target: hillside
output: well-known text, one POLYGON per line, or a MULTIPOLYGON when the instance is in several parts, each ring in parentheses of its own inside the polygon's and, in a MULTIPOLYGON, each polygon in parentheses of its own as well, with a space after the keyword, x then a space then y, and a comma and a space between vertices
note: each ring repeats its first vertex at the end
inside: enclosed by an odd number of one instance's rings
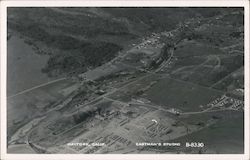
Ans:
MULTIPOLYGON (((59 74, 67 74, 77 70, 83 73, 87 68, 95 67, 100 65, 115 57, 120 50, 127 47, 127 45, 153 32, 158 32, 172 30, 180 23, 190 18, 201 17, 210 17, 221 14, 228 10, 222 8, 218 9, 208 8, 210 9, 192 8, 69 8, 34 8, 8 8, 8 26, 10 34, 16 34, 15 32, 25 37, 26 41, 34 47, 38 53, 51 55, 48 65, 42 70, 52 76, 56 76, 59 74)), ((235 10, 233 7, 229 10, 235 10)))

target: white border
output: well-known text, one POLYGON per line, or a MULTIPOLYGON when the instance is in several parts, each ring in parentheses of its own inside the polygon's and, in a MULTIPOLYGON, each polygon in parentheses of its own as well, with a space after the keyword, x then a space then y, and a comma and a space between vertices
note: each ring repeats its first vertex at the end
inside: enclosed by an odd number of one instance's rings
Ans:
POLYGON ((103 159, 112 160, 118 159, 121 160, 130 160, 135 159, 154 160, 154 159, 161 160, 177 160, 200 160, 204 159, 233 160, 249 160, 249 90, 249 22, 249 1, 237 0, 217 1, 213 0, 208 1, 204 0, 186 1, 179 0, 175 1, 152 1, 139 0, 133 1, 131 0, 127 1, 123 0, 123 1, 114 0, 110 1, 104 0, 98 1, 94 0, 82 1, 16 1, 0 1, 0 9, 1 13, 0 18, 1 22, 0 33, 0 46, 1 52, 0 57, 1 75, 0 73, 1 80, 0 84, 1 94, 1 117, 1 151, 1 159, 8 160, 16 159, 25 160, 31 159, 35 160, 54 159, 74 159, 78 160, 82 159, 87 160, 89 159, 94 160, 105 160, 103 159), (145 6, 152 7, 245 7, 245 31, 245 60, 245 104, 244 126, 245 128, 245 144, 244 148, 245 150, 244 154, 205 154, 199 155, 181 154, 111 154, 107 155, 87 154, 21 154, 7 154, 6 151, 6 107, 6 61, 6 53, 7 47, 6 43, 7 39, 7 28, 6 7, 39 7, 41 6, 54 7, 54 6, 61 7, 80 7, 78 6, 87 7, 109 7, 107 6, 116 7, 134 7, 138 6, 147 7, 145 6))

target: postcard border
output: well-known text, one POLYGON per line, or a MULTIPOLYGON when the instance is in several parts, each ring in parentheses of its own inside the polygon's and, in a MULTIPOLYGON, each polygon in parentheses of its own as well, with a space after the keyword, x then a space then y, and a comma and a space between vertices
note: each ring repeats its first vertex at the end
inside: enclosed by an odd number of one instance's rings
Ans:
POLYGON ((150 160, 155 159, 162 160, 167 158, 170 160, 174 159, 183 160, 209 159, 230 160, 242 159, 249 160, 249 60, 250 62, 249 55, 249 1, 238 0, 238 1, 231 0, 215 1, 200 0, 190 1, 175 1, 171 0, 165 1, 155 1, 141 0, 131 1, 133 0, 125 1, 112 1, 104 0, 98 1, 94 0, 80 1, 40 1, 0 1, 1 21, 0 33, 1 37, 0 42, 1 55, 0 53, 1 79, 0 87, 1 89, 1 117, 1 159, 18 159, 22 160, 31 159, 35 160, 54 159, 82 159, 84 156, 84 159, 99 160, 114 160, 112 159, 128 160, 136 158, 141 159, 150 160), (244 7, 244 24, 244 33, 245 37, 244 42, 245 43, 244 50, 244 73, 245 97, 244 128, 244 154, 206 154, 198 155, 182 154, 184 155, 176 154, 106 154, 102 155, 92 154, 22 154, 7 154, 6 149, 6 135, 7 127, 6 123, 7 118, 6 113, 6 86, 7 52, 6 54, 7 48, 7 7, 53 7, 65 7, 103 7, 107 6, 114 7, 135 7, 139 6, 146 7, 244 7))

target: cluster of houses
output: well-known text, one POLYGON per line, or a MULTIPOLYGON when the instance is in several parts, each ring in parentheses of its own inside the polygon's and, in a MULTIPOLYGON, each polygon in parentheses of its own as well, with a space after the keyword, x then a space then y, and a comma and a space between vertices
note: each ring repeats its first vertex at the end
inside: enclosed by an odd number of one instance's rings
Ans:
POLYGON ((161 44, 159 40, 161 38, 160 35, 161 34, 154 33, 153 32, 150 36, 142 39, 143 42, 137 45, 135 44, 132 45, 136 46, 135 45, 137 46, 134 48, 139 49, 145 48, 149 45, 154 47, 162 45, 161 44))
POLYGON ((207 105, 207 106, 212 108, 213 107, 227 107, 229 109, 237 110, 245 108, 244 107, 244 101, 229 97, 225 95, 220 96, 222 97, 217 98, 208 104, 207 105))

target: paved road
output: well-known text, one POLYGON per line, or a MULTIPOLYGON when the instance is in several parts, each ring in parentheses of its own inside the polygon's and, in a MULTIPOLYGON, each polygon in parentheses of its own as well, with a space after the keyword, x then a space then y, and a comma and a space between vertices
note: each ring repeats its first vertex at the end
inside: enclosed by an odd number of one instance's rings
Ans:
POLYGON ((173 53, 174 49, 172 49, 174 48, 170 49, 169 53, 170 51, 170 56, 167 60, 163 62, 159 68, 154 71, 157 72, 161 71, 164 67, 170 63, 173 57, 173 53))
POLYGON ((224 47, 221 47, 222 50, 224 50, 236 47, 242 45, 243 45, 241 41, 240 43, 235 44, 224 47))
POLYGON ((7 97, 7 99, 13 98, 17 96, 31 91, 38 88, 51 84, 57 82, 67 79, 65 78, 66 77, 54 80, 41 84, 28 89, 24 90, 13 95, 7 97))
POLYGON ((180 113, 180 115, 188 115, 199 114, 203 113, 216 112, 230 110, 236 111, 238 110, 230 109, 219 109, 215 110, 208 110, 193 112, 188 112, 180 113))

